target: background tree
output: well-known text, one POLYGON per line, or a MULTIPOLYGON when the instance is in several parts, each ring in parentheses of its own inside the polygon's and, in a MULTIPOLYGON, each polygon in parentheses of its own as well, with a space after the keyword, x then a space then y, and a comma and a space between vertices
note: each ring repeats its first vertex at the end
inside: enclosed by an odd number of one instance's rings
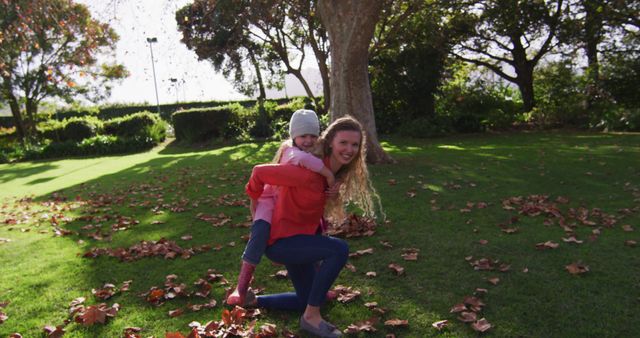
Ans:
POLYGON ((245 95, 253 95, 257 90, 259 102, 266 99, 266 87, 270 87, 270 81, 264 75, 277 76, 275 56, 258 43, 249 38, 249 23, 243 7, 244 2, 232 0, 212 1, 195 1, 191 4, 183 7, 176 12, 176 18, 179 30, 182 34, 182 41, 189 49, 194 50, 199 59, 210 61, 216 71, 222 71, 223 75, 232 81, 235 88, 245 95), (247 63, 253 72, 253 74, 247 74, 247 63))
POLYGON ((106 24, 93 20, 86 6, 67 0, 1 0, 0 5, 1 20, 0 45, 0 94, 9 105, 14 118, 18 134, 22 140, 34 134, 38 105, 44 98, 55 97, 70 100, 77 95, 83 95, 91 99, 97 99, 109 92, 108 80, 125 77, 127 73, 122 65, 97 64, 97 55, 113 47, 118 38, 114 31, 106 24))
POLYGON ((443 79, 444 71, 452 45, 459 41, 469 31, 468 14, 447 8, 439 2, 419 0, 391 1, 383 8, 381 18, 377 26, 370 52, 370 69, 373 100, 378 132, 390 133, 414 123, 418 120, 426 123, 433 122, 435 114, 435 95, 443 79))
MULTIPOLYGON (((234 72, 234 81, 241 84, 246 75, 243 71, 243 60, 251 60, 258 79, 263 79, 261 69, 268 69, 271 75, 286 73, 292 74, 299 80, 308 96, 313 100, 320 111, 324 110, 319 98, 315 97, 310 86, 302 73, 302 69, 308 46, 311 46, 322 74, 324 69, 323 81, 328 80, 326 61, 328 54, 326 40, 326 35, 318 24, 313 3, 309 0, 292 0, 288 1, 262 0, 197 0, 176 12, 179 29, 183 34, 183 42, 202 59, 211 60, 217 70, 222 69, 226 77, 234 72)), ((272 85, 282 81, 282 76, 276 77, 271 76, 272 85)))
MULTIPOLYGON (((602 63, 607 64, 608 70, 625 64, 632 65, 625 60, 627 56, 637 54, 638 50, 638 44, 633 42, 638 35, 638 24, 640 20, 637 15, 640 10, 640 1, 594 0, 574 0, 569 2, 569 17, 565 18, 559 36, 561 40, 570 51, 568 58, 574 59, 581 54, 577 51, 583 51, 587 64, 584 72, 586 81, 584 85, 585 91, 584 114, 594 116, 605 114, 607 102, 611 98, 612 92, 607 93, 602 86, 602 63)), ((614 77, 622 78, 635 72, 623 72, 614 77)), ((633 79, 628 81, 614 81, 618 83, 632 83, 633 79)), ((611 78, 612 73, 608 71, 607 76, 611 78)))
POLYGON ((327 31, 331 47, 330 51, 331 61, 330 80, 331 94, 330 112, 332 121, 342 116, 349 114, 358 119, 363 125, 367 133, 368 162, 379 163, 392 161, 389 155, 385 153, 378 141, 368 73, 368 51, 382 7, 382 1, 336 0, 319 0, 318 8, 323 25, 327 31))
POLYGON ((558 43, 556 36, 567 6, 563 0, 535 1, 487 0, 483 1, 458 2, 452 0, 451 4, 462 5, 466 13, 477 13, 477 19, 474 32, 470 38, 455 47, 453 53, 459 59, 488 68, 504 79, 517 85, 522 97, 524 110, 529 111, 535 107, 535 98, 533 84, 535 67, 545 55, 551 51, 558 43), (505 70, 504 66, 512 67, 514 75, 505 70))

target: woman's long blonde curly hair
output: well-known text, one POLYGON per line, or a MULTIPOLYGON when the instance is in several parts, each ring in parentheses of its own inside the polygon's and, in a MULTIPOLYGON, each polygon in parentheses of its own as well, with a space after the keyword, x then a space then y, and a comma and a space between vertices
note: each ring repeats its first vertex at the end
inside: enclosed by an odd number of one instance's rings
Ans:
POLYGON ((328 199, 325 208, 325 217, 331 221, 339 223, 346 218, 344 207, 349 203, 353 203, 363 211, 365 217, 377 218, 378 215, 384 217, 379 197, 369 178, 369 174, 366 162, 366 135, 362 126, 356 119, 347 115, 336 120, 327 127, 318 140, 316 153, 323 157, 330 156, 332 151, 331 144, 337 133, 341 131, 356 131, 360 133, 360 146, 357 153, 349 164, 345 165, 335 174, 336 180, 340 180, 342 183, 338 197, 334 199, 328 199))

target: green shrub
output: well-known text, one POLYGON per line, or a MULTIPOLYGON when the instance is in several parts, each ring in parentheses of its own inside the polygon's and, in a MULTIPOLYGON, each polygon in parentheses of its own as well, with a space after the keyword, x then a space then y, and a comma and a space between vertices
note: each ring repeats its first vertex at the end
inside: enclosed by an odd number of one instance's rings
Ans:
POLYGON ((146 129, 154 125, 162 122, 161 118, 156 114, 147 111, 143 111, 122 117, 116 118, 104 122, 104 131, 106 134, 118 136, 129 137, 144 134, 146 129))
POLYGON ((69 140, 61 142, 53 142, 43 145, 45 146, 32 147, 17 159, 33 159, 56 158, 76 156, 98 156, 129 153, 149 149, 156 144, 152 138, 139 136, 130 138, 126 138, 109 135, 98 135, 93 137, 84 139, 79 142, 69 140))
POLYGON ((51 120, 46 120, 38 123, 36 127, 37 135, 41 138, 54 141, 61 141, 64 136, 65 131, 64 131, 66 123, 62 121, 60 121, 53 119, 49 119, 51 120))
POLYGON ((60 121, 77 117, 83 117, 92 116, 97 117, 100 109, 96 106, 87 107, 89 106, 71 106, 73 107, 64 110, 60 109, 57 110, 48 117, 60 121))
POLYGON ((7 128, 0 126, 0 137, 9 136, 15 134, 16 130, 16 128, 14 127, 7 127, 7 128))
POLYGON ((438 121, 448 120, 448 123, 438 123, 442 125, 450 125, 451 131, 466 133, 483 131, 487 129, 502 129, 509 128, 516 120, 523 118, 520 110, 521 104, 511 99, 519 97, 513 89, 500 83, 496 83, 471 79, 472 68, 465 66, 456 66, 453 77, 441 86, 440 91, 436 97, 435 108, 438 121))
POLYGON ((401 135, 416 138, 426 138, 442 136, 448 133, 450 133, 452 128, 450 124, 451 121, 445 117, 440 117, 436 116, 431 118, 420 118, 405 122, 397 127, 397 130, 401 135))
POLYGON ((607 131, 631 131, 636 132, 640 131, 640 108, 626 108, 612 105, 605 109, 603 107, 604 112, 597 122, 592 125, 594 128, 607 131))
POLYGON ((220 107, 191 109, 177 112, 172 115, 172 121, 175 135, 177 140, 189 142, 198 142, 207 140, 213 138, 222 137, 227 138, 240 131, 234 128, 235 120, 234 116, 240 115, 236 113, 244 109, 238 104, 233 104, 220 107))
POLYGON ((588 127, 589 117, 586 107, 587 98, 585 94, 585 80, 584 76, 577 75, 570 62, 562 61, 560 62, 550 63, 536 70, 536 75, 534 83, 534 91, 536 98, 536 109, 531 112, 531 117, 536 124, 544 126, 563 126, 588 127))
POLYGON ((73 118, 65 123, 62 140, 80 141, 87 138, 92 137, 96 135, 100 128, 100 121, 95 118, 73 118))

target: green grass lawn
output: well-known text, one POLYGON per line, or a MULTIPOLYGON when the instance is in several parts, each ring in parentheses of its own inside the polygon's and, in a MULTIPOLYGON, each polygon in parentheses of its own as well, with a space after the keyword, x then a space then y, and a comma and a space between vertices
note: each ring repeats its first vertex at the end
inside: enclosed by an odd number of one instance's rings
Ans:
MULTIPOLYGON (((377 317, 376 332, 359 334, 379 338, 391 333, 399 337, 477 337, 470 324, 461 323, 450 308, 477 292, 485 305, 479 314, 494 326, 484 335, 499 337, 640 337, 640 250, 627 240, 640 241, 640 134, 553 133, 459 135, 429 140, 387 139, 383 144, 398 164, 371 166, 374 184, 379 191, 388 221, 377 226, 374 236, 348 239, 352 252, 372 248, 373 253, 349 259, 355 271, 345 269, 336 282, 360 291, 360 295, 349 303, 332 302, 323 311, 340 328, 377 317), (588 272, 576 276, 564 267, 575 262, 588 266, 588 272), (405 261, 402 256, 407 248, 420 249, 417 261, 405 261), (536 244, 551 241, 560 245, 556 249, 537 250, 536 244), (397 276, 387 267, 391 262, 404 266, 404 274, 397 276), (383 322, 393 319, 408 320, 408 326, 385 326, 383 322), (439 332, 430 325, 439 320, 449 320, 448 327, 439 332), (364 306, 375 301, 383 313, 364 306), (564 242, 573 234, 582 244, 564 242), (494 265, 480 264, 484 257, 494 265), (367 277, 366 272, 375 272, 377 277, 367 277), (509 266, 506 272, 499 271, 500 266, 509 266)), ((140 295, 154 287, 164 288, 166 275, 177 274, 176 283, 184 283, 190 293, 200 290, 194 283, 213 269, 233 284, 237 277, 249 216, 243 188, 252 165, 270 160, 277 147, 276 142, 194 150, 170 146, 135 155, 0 165, 0 204, 0 311, 8 316, 0 326, 0 337, 19 331, 24 337, 41 337, 44 325, 59 326, 69 317, 69 302, 84 296, 86 305, 119 303, 120 311, 106 323, 88 327, 72 322, 65 327, 65 337, 121 337, 126 327, 142 327, 141 336, 164 337, 166 332, 189 333, 189 323, 221 320, 226 286, 214 280, 208 298, 194 296, 174 298, 157 307, 140 295), (95 248, 127 248, 145 241, 159 241, 162 237, 184 248, 196 248, 190 258, 145 257, 127 262, 108 256, 85 258, 83 254, 95 248), (96 299, 91 292, 110 282, 118 287, 131 279, 130 291, 119 292, 107 300, 96 299), (205 303, 213 299, 219 303, 212 309, 193 311, 186 306, 205 303), (169 310, 184 309, 182 316, 169 317, 169 310), (56 237, 55 227, 72 232, 56 237)), ((255 283, 268 293, 291 290, 289 281, 272 277, 280 268, 265 259, 257 270, 255 283)), ((297 333, 299 313, 263 311, 256 327, 269 323, 297 333)))

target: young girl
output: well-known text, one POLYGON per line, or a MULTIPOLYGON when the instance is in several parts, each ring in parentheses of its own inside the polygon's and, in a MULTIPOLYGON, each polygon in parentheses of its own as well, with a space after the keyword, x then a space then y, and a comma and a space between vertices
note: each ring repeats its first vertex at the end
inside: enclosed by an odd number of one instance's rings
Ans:
MULTIPOLYGON (((271 222, 273 212, 278 189, 274 186, 267 185, 257 202, 251 201, 251 211, 253 222, 250 238, 245 248, 240 272, 236 289, 228 297, 226 301, 228 305, 244 305, 246 294, 256 266, 260 261, 265 251, 270 234, 271 222)), ((310 110, 297 110, 291 117, 289 125, 289 132, 291 139, 283 142, 275 155, 273 163, 297 165, 318 173, 325 177, 329 187, 333 186, 335 182, 333 172, 326 167, 321 159, 309 153, 314 147, 319 135, 319 123, 316 113, 310 110)))

